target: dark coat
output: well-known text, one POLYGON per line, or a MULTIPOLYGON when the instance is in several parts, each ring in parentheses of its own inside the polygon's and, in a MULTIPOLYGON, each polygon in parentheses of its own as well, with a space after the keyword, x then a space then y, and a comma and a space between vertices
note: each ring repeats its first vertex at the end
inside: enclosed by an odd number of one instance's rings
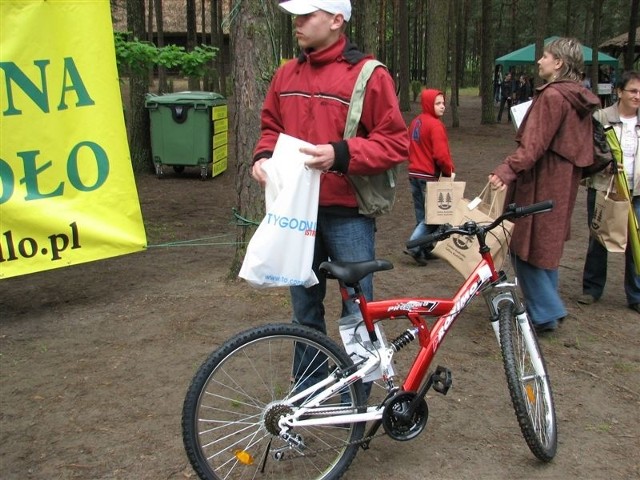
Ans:
POLYGON ((512 77, 508 80, 505 78, 502 83, 501 96, 504 99, 509 99, 514 97, 516 85, 516 81, 512 77))
POLYGON ((532 96, 532 90, 528 80, 526 80, 523 82, 518 81, 517 85, 516 94, 516 99, 517 103, 527 102, 532 96))
POLYGON ((516 220, 511 241, 511 250, 523 260, 537 267, 545 269, 558 269, 565 241, 569 239, 571 219, 583 168, 593 163, 593 138, 591 112, 600 105, 596 96, 576 82, 566 81, 556 81, 537 88, 532 104, 521 125, 516 136, 518 146, 515 152, 507 157, 492 173, 498 176, 509 188, 506 202, 527 205, 550 199, 554 201, 553 211, 516 220))

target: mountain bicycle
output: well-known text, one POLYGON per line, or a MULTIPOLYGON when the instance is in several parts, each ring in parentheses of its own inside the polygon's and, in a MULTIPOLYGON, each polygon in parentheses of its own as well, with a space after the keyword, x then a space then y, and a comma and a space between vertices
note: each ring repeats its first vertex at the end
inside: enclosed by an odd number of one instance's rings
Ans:
POLYGON ((201 479, 338 479, 345 473, 360 447, 366 451, 374 437, 385 434, 397 441, 413 440, 424 430, 429 415, 425 396, 429 389, 445 395, 453 382, 450 370, 439 365, 429 373, 432 361, 453 323, 476 296, 482 295, 488 307, 491 321, 501 352, 510 396, 522 434, 532 453, 546 463, 555 457, 557 446, 556 416, 549 377, 535 331, 517 291, 517 283, 508 281, 504 272, 496 269, 485 237, 504 221, 551 210, 554 203, 547 201, 524 207, 509 205, 501 216, 487 226, 470 221, 458 226, 443 225, 436 232, 411 242, 408 247, 432 243, 456 235, 476 237, 481 257, 477 266, 451 298, 397 298, 367 301, 360 290, 359 281, 368 274, 394 268, 390 262, 383 260, 360 262, 323 262, 319 268, 328 278, 337 279, 343 301, 358 303, 360 314, 343 317, 339 323, 342 346, 323 333, 295 323, 267 324, 239 333, 215 350, 198 369, 187 392, 183 407, 182 426, 185 450, 194 469, 201 479), (418 352, 400 385, 396 385, 393 356, 416 339, 418 352), (411 325, 393 340, 387 341, 381 321, 408 320, 411 325), (384 398, 375 401, 369 393, 372 383, 382 387, 384 398), (436 319, 430 327, 427 318, 436 319))

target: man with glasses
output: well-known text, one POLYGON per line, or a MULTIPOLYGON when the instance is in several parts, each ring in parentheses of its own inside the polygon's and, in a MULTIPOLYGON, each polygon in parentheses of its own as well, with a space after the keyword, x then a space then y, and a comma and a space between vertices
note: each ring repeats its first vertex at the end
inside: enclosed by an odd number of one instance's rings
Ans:
MULTIPOLYGON (((623 155, 623 166, 629 185, 629 189, 633 197, 632 204, 636 217, 640 217, 640 72, 628 71, 621 76, 616 85, 617 103, 593 114, 605 127, 609 125, 613 127, 623 155)), ((578 302, 585 305, 589 305, 599 300, 603 294, 607 273, 607 249, 590 236, 583 274, 583 293, 578 302)), ((640 314, 640 276, 636 274, 630 242, 628 242, 625 254, 624 288, 628 307, 640 314)), ((605 191, 609 188, 612 172, 610 167, 587 179, 588 192, 587 201, 588 223, 592 220, 597 190, 605 191)))

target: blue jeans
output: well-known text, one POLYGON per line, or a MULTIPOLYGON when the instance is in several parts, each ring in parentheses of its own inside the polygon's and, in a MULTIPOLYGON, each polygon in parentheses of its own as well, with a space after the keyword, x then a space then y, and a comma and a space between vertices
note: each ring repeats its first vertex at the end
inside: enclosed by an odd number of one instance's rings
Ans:
MULTIPOLYGON (((375 256, 375 219, 363 216, 347 217, 318 212, 313 268, 320 282, 309 288, 295 286, 290 288, 293 311, 293 322, 308 326, 326 334, 324 299, 326 295, 327 280, 318 270, 319 264, 326 260, 343 261, 360 261, 373 260, 375 256)), ((304 377, 308 377, 297 390, 301 390, 328 376, 328 371, 324 356, 318 357, 316 350, 296 351, 293 376, 298 381, 306 370, 304 377)), ((373 300, 373 273, 359 281, 366 300, 373 300)), ((352 302, 343 303, 341 316, 359 312, 358 305, 352 302)))
MULTIPOLYGON (((590 295, 598 300, 603 294, 607 276, 607 267, 608 251, 597 240, 590 236, 583 272, 583 293, 590 295)), ((635 272, 635 268, 630 241, 625 251, 624 289, 628 305, 640 303, 640 277, 635 272)), ((588 225, 590 225, 593 217, 597 190, 589 188, 587 192, 587 211, 588 225)), ((640 197, 637 196, 633 198, 632 204, 636 217, 640 219, 640 197)))
MULTIPOLYGON (((438 225, 428 225, 424 223, 425 217, 425 200, 426 180, 423 180, 415 178, 409 178, 413 201, 416 221, 416 225, 409 239, 409 240, 413 240, 434 232, 438 227, 438 225)), ((415 256, 423 255, 431 251, 433 247, 415 247, 408 250, 415 256)))
POLYGON ((558 293, 559 275, 557 269, 551 270, 539 268, 521 259, 515 255, 512 255, 512 262, 525 300, 526 308, 532 323, 539 325, 549 323, 555 323, 567 315, 567 311, 558 293))
POLYGON ((415 215, 416 223, 417 224, 423 223, 425 218, 425 200, 426 180, 419 179, 410 177, 409 181, 411 189, 415 215))
MULTIPOLYGON (((326 260, 345 261, 351 262, 371 260, 375 259, 375 220, 364 216, 352 217, 345 217, 331 214, 319 213, 318 217, 313 264, 313 269, 318 278, 319 283, 309 288, 301 286, 295 286, 290 288, 293 311, 293 321, 326 333, 324 299, 326 295, 326 279, 318 270, 319 264, 326 260)), ((373 297, 373 275, 371 274, 361 280, 360 284, 366 299, 370 301, 373 297)), ((352 302, 343 303, 342 316, 359 312, 358 306, 352 302)))

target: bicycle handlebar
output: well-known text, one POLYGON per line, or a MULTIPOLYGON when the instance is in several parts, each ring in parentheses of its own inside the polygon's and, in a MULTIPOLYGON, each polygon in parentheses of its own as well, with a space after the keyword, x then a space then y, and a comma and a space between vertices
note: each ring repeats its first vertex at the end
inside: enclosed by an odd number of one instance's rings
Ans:
POLYGON ((405 247, 412 248, 429 245, 435 242, 446 239, 452 234, 469 235, 476 235, 482 232, 487 232, 498 226, 505 220, 518 218, 534 214, 546 212, 552 210, 554 205, 553 200, 548 200, 525 206, 518 207, 514 204, 508 205, 503 213, 491 223, 485 226, 480 226, 474 221, 469 221, 462 225, 454 226, 447 224, 440 225, 436 231, 416 239, 408 241, 405 247))
MULTIPOLYGON (((517 218, 533 214, 541 213, 549 211, 553 209, 554 204, 552 200, 548 200, 541 202, 537 203, 526 206, 519 207, 515 207, 515 213, 513 218, 517 218)), ((508 208, 514 204, 510 204, 508 208)))

